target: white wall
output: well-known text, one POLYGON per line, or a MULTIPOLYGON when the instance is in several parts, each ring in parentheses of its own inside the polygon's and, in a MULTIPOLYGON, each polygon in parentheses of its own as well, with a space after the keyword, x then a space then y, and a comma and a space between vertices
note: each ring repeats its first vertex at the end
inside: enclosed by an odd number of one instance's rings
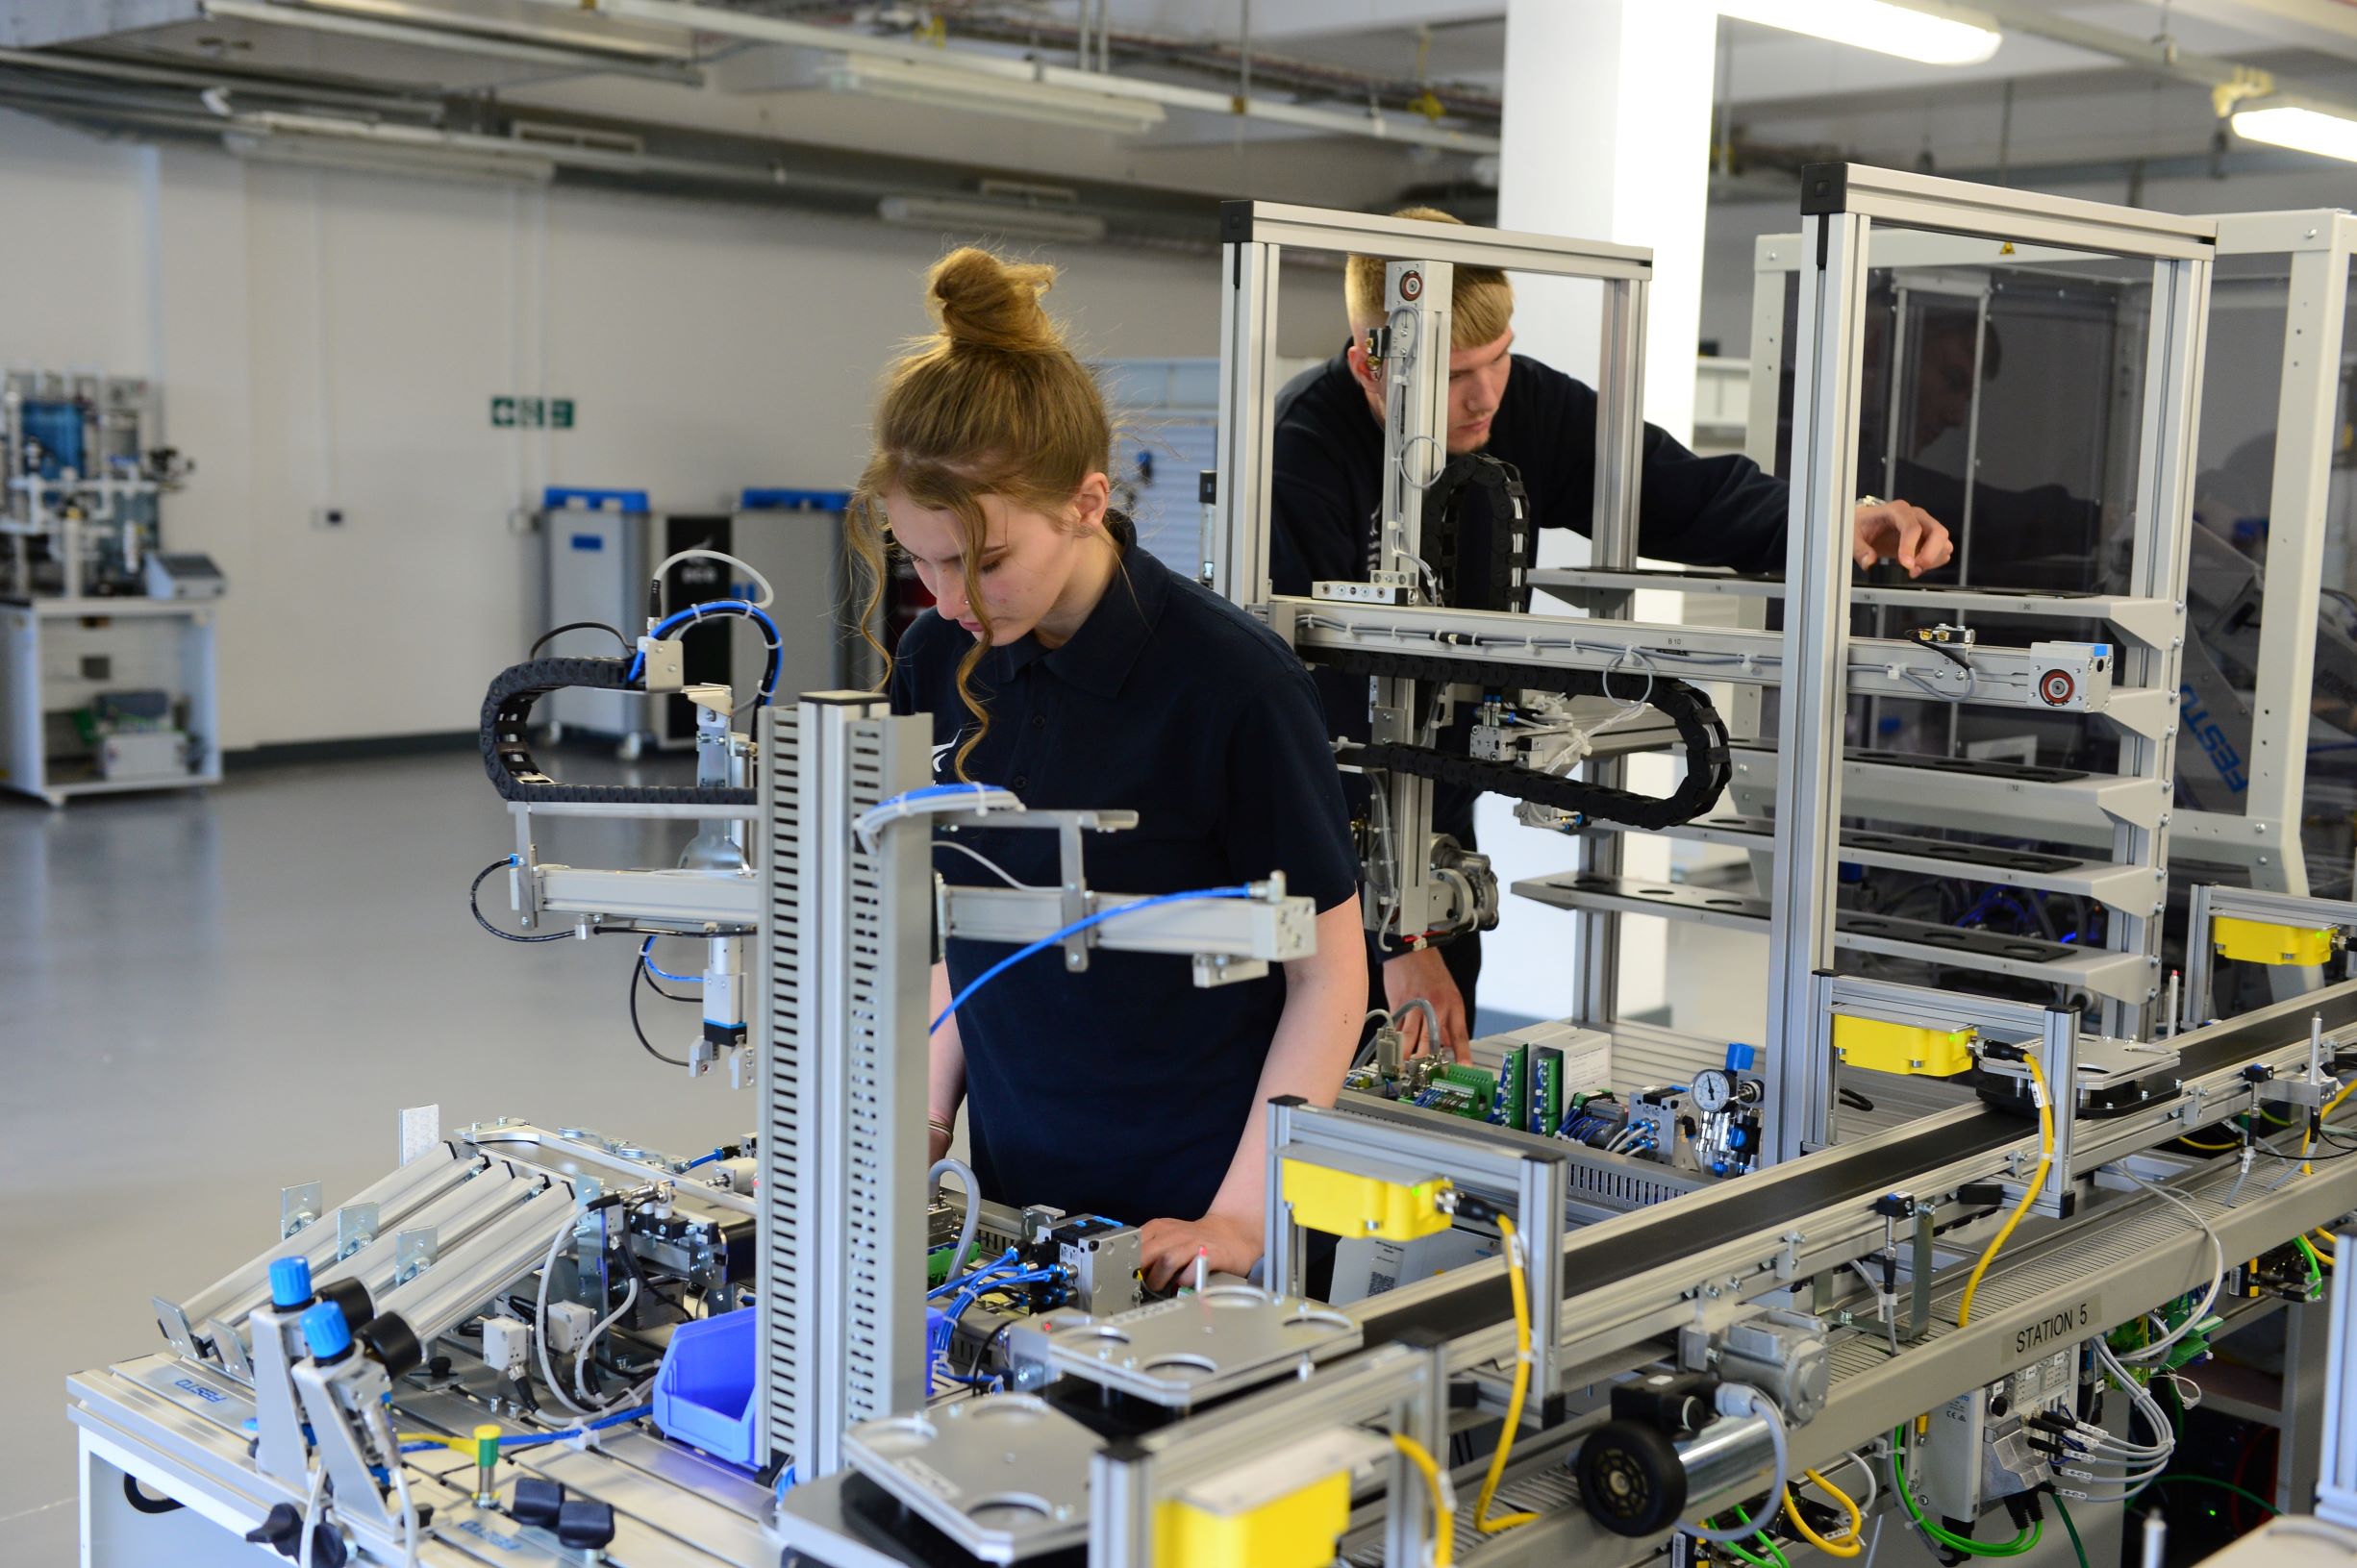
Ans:
MULTIPOLYGON (((488 679, 524 651, 537 599, 537 542, 511 532, 508 515, 550 483, 645 488, 660 507, 706 508, 748 485, 841 486, 861 468, 873 380, 901 338, 924 329, 920 277, 944 241, 874 224, 685 201, 247 164, 212 152, 105 144, 29 118, 0 114, 0 206, 18 236, 0 315, 0 364, 88 365, 162 380, 169 438, 198 461, 193 483, 165 508, 167 540, 215 556, 233 583, 219 638, 226 746, 472 729, 488 679), (573 397, 578 424, 569 432, 492 430, 488 400, 501 392, 573 397), (313 528, 313 511, 332 504, 348 513, 340 532, 313 528)), ((1163 357, 1216 353, 1216 261, 1082 248, 1051 256, 1068 269, 1051 301, 1092 354, 1163 357)), ((1315 354, 1328 345, 1304 318, 1287 351, 1315 354)))

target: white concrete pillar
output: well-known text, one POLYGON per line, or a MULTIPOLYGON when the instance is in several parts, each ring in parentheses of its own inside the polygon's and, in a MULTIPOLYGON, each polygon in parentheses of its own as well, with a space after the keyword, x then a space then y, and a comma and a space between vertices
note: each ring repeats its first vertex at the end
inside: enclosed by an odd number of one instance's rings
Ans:
MULTIPOLYGON (((1648 311, 1643 415, 1683 440, 1692 433, 1701 294, 1717 12, 1705 0, 1509 0, 1498 227, 1649 246, 1656 257, 1648 311)), ((1518 900, 1486 947, 1481 1001, 1485 1008, 1543 1017, 1562 1016, 1570 1007, 1572 917, 1518 900)), ((1593 385, 1598 360, 1601 296, 1598 285, 1517 277, 1517 349, 1593 385)), ((1483 802, 1477 832, 1504 882, 1568 869, 1573 846, 1515 825, 1508 805, 1492 796, 1483 802)), ((1666 930, 1660 920, 1624 921, 1619 1010, 1628 1016, 1665 1004, 1666 930)), ((1667 841, 1629 838, 1623 874, 1657 881, 1668 876, 1667 841)), ((1544 530, 1538 558, 1546 566, 1585 561, 1586 541, 1561 531, 1544 530)), ((1640 594, 1637 613, 1647 620, 1677 620, 1679 595, 1640 594)), ((1667 763, 1647 759, 1632 769, 1634 786, 1658 792, 1670 786, 1667 763)))

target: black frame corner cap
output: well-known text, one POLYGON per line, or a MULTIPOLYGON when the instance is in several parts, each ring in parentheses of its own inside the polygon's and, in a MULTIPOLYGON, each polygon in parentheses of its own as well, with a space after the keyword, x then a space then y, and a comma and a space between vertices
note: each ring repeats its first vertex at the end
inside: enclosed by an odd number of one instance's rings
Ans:
POLYGON ((1800 212, 1802 216, 1821 215, 1847 212, 1847 163, 1827 162, 1805 165, 1801 173, 1801 194, 1800 212))

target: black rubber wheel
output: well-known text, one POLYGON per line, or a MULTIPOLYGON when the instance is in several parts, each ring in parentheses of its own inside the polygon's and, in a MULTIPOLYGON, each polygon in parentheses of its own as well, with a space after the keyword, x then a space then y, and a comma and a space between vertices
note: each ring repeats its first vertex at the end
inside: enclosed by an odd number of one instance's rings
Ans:
POLYGON ((1612 1421, 1589 1434, 1580 1447, 1575 1463, 1583 1501, 1592 1516, 1607 1530, 1628 1537, 1647 1536, 1675 1525, 1688 1500, 1687 1474, 1669 1436, 1653 1425, 1632 1421, 1612 1421))

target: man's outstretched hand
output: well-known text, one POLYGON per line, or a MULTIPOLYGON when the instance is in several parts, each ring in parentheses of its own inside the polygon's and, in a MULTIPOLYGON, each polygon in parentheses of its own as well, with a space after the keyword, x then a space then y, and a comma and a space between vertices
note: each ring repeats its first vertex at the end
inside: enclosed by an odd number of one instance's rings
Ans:
POLYGON ((1949 532, 1928 512, 1902 501, 1878 502, 1858 505, 1854 512, 1853 558, 1860 569, 1868 569, 1885 558, 1895 559, 1912 579, 1947 563, 1954 551, 1949 532))

